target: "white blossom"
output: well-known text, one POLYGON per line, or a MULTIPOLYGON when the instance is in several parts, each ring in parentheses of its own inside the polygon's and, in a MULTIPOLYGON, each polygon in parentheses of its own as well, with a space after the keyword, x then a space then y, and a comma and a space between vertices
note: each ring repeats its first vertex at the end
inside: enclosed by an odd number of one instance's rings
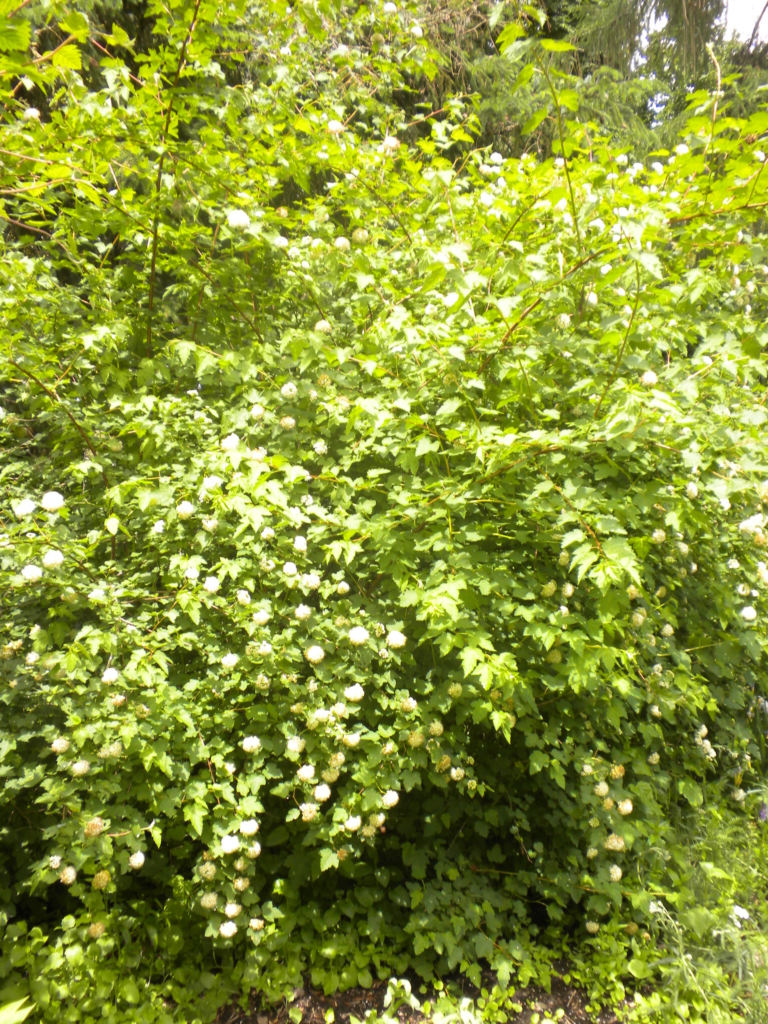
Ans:
POLYGON ((633 811, 633 804, 631 800, 627 799, 618 802, 617 808, 618 812, 623 816, 629 816, 633 811))
POLYGON ((63 884, 68 886, 73 884, 77 877, 77 872, 75 868, 71 866, 68 866, 64 868, 59 876, 59 881, 63 884))
POLYGON ((284 562, 283 572, 286 576, 291 577, 296 576, 298 571, 296 564, 290 561, 284 562))
POLYGON ((314 328, 315 331, 320 333, 329 334, 333 331, 330 323, 326 319, 322 319, 317 321, 314 328))
POLYGON ((348 831, 354 832, 360 828, 362 822, 360 816, 351 816, 344 822, 344 828, 348 831))
POLYGON ((349 251, 351 246, 349 241, 346 237, 342 236, 338 236, 334 241, 334 246, 338 251, 343 252, 349 251))
POLYGON ((745 606, 741 611, 741 615, 744 620, 750 622, 755 620, 757 616, 757 613, 754 607, 750 606, 745 606))
POLYGON ((307 541, 305 537, 298 534, 294 539, 293 545, 295 550, 304 554, 307 550, 307 541))
POLYGON ((15 507, 15 513, 18 518, 24 518, 34 513, 36 507, 36 503, 30 499, 26 498, 20 501, 15 507))
POLYGON ((387 645, 391 648, 396 649, 402 648, 406 643, 406 638, 404 634, 396 629, 389 632, 386 641, 387 645))
POLYGON ((319 664, 325 658, 325 652, 319 645, 314 645, 306 650, 305 655, 306 659, 312 664, 319 664))
POLYGON ((111 666, 105 669, 102 675, 102 682, 106 684, 111 684, 117 681, 119 677, 119 672, 115 667, 111 666))
POLYGON ((313 449, 317 455, 324 455, 328 453, 328 448, 326 442, 322 440, 318 440, 313 445, 313 449))
POLYGON ((271 655, 273 649, 271 644, 267 641, 262 641, 259 645, 257 651, 258 655, 262 657, 267 657, 271 655))
POLYGON ((654 543, 658 544, 662 544, 666 539, 666 534, 664 530, 660 529, 657 529, 653 531, 651 538, 654 543))
POLYGON ((349 584, 345 581, 341 581, 337 587, 337 593, 342 596, 348 594, 350 590, 349 584))
POLYGON ((250 225, 250 217, 245 211, 238 209, 228 211, 227 218, 228 226, 233 229, 247 229, 250 225))
POLYGON ((345 698, 351 702, 359 702, 363 700, 365 695, 365 692, 363 688, 360 684, 355 684, 343 690, 345 698))
POLYGON ((160 519, 154 523, 152 528, 152 532, 159 535, 163 533, 165 528, 164 520, 160 519))
POLYGON ((90 764, 87 760, 83 759, 73 763, 70 770, 73 776, 78 777, 83 777, 88 774, 90 768, 90 764))
POLYGON ((359 626, 355 626, 349 632, 349 639, 352 644, 356 646, 364 644, 369 638, 369 633, 365 627, 359 626))
POLYGON ((304 739, 298 736, 294 736, 289 738, 286 744, 286 748, 290 753, 300 754, 304 751, 306 744, 304 739))
POLYGON ((651 370, 646 370, 641 377, 641 383, 646 386, 649 387, 655 386, 658 382, 658 378, 655 372, 651 370))
POLYGON ((58 737, 51 743, 51 748, 54 753, 61 754, 66 753, 70 745, 70 741, 63 737, 58 737))
POLYGON ((195 566, 189 566, 184 573, 184 578, 193 582, 198 579, 200 574, 198 568, 195 566))
POLYGON ((269 622, 270 618, 270 613, 265 609, 260 609, 253 613, 253 620, 256 625, 263 626, 269 622))
POLYGON ((177 515, 179 519, 184 520, 189 519, 195 511, 194 506, 190 501, 182 501, 176 508, 177 515))
POLYGON ((599 931, 600 927, 599 923, 589 920, 584 924, 588 933, 592 935, 596 935, 599 931))
POLYGON ((698 497, 698 488, 696 483, 691 481, 687 484, 686 489, 686 493, 689 499, 694 499, 698 497))
POLYGON ((57 512, 64 506, 65 502, 63 496, 58 492, 52 491, 44 494, 41 500, 41 505, 44 510, 51 513, 57 512))
POLYGON ((311 617, 312 609, 308 606, 304 604, 299 604, 295 610, 294 615, 298 621, 304 621, 311 617))
POLYGON ((315 773, 315 766, 310 764, 300 766, 296 774, 300 781, 305 782, 310 782, 314 779, 315 773))
POLYGON ((42 576, 42 570, 39 566, 32 564, 27 564, 21 570, 21 575, 24 580, 28 582, 37 582, 42 576))
POLYGON ((317 590, 321 583, 321 578, 317 573, 312 572, 301 575, 301 583, 304 588, 311 590, 317 590))
POLYGON ((347 733, 342 738, 342 743, 349 748, 355 748, 359 743, 362 736, 358 733, 347 733))
POLYGON ((288 381, 282 386, 281 391, 282 397, 288 400, 296 398, 298 393, 298 389, 295 383, 288 381))
POLYGON ((314 798, 320 802, 326 802, 331 796, 331 789, 327 784, 321 783, 314 788, 314 798))
POLYGON ((217 530, 219 523, 218 519, 214 517, 207 517, 202 520, 202 526, 205 531, 209 533, 213 533, 217 530))
POLYGON ((339 120, 333 119, 327 123, 326 128, 329 134, 336 136, 341 135, 344 131, 344 125, 339 120))
POLYGON ((397 805, 399 801, 399 795, 397 791, 389 789, 382 796, 382 803, 385 808, 390 809, 397 805))
POLYGON ((239 659, 237 654, 233 653, 227 653, 222 657, 221 662, 222 665, 225 669, 230 670, 234 668, 238 663, 239 659))
POLYGON ((389 155, 393 155, 399 149, 401 144, 399 140, 395 137, 387 135, 383 140, 381 146, 383 152, 389 155))
POLYGON ((402 711, 406 713, 411 713, 415 711, 417 707, 417 702, 412 696, 407 696, 401 701, 400 706, 402 711))
POLYGON ((671 624, 666 623, 661 630, 661 634, 666 638, 671 638, 674 634, 674 629, 671 624))
POLYGON ((128 864, 132 870, 139 870, 144 866, 145 860, 145 854, 141 851, 135 851, 129 858, 128 864))
POLYGON ((236 592, 236 599, 238 604, 242 606, 246 606, 250 604, 251 598, 250 592, 244 589, 241 589, 236 592))
POLYGON ((253 753, 259 750, 261 746, 261 742, 258 736, 247 736, 242 741, 242 749, 247 753, 253 753))
POLYGON ((594 308, 598 305, 598 296, 594 291, 590 291, 586 297, 586 301, 588 305, 594 308))
POLYGON ((233 835, 226 835, 221 838, 221 849, 224 854, 231 854, 237 851, 240 847, 240 841, 237 835, 233 835))
POLYGON ((252 860, 258 858, 261 852, 261 845, 257 842, 255 842, 247 848, 245 852, 247 857, 252 860))
POLYGON ((263 405, 255 403, 251 410, 251 414, 252 418, 258 421, 264 418, 265 413, 265 409, 263 405))
POLYGON ((43 566, 47 568, 57 568, 64 562, 64 554, 60 550, 52 549, 45 552, 43 559, 43 566))
POLYGON ((236 923, 233 921, 229 920, 221 923, 219 928, 219 932, 222 937, 228 939, 234 937, 238 930, 236 923))
POLYGON ((212 594, 216 593, 220 587, 220 582, 217 576, 210 576, 205 579, 203 586, 206 591, 212 594))

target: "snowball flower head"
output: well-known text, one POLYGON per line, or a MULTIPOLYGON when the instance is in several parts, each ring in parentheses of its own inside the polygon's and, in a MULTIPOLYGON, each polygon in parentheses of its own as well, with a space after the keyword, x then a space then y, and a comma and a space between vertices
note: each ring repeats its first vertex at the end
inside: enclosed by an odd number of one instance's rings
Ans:
POLYGON ((389 632, 386 643, 390 648, 397 649, 402 648, 406 643, 406 638, 404 634, 396 629, 389 632))
POLYGON ((259 750, 261 746, 261 742, 258 736, 246 736, 242 742, 242 749, 247 753, 253 753, 259 750))
POLYGON ((259 823, 254 819, 248 819, 241 822, 239 828, 242 835, 249 836, 256 834, 259 830, 259 823))
POLYGON ((295 398, 298 393, 298 389, 295 383, 288 381, 281 387, 281 394, 284 398, 289 400, 295 398))
POLYGON ((90 767, 90 763, 86 760, 82 759, 75 762, 71 767, 71 772, 74 777, 83 777, 88 774, 90 767))
POLYGON ((331 119, 328 123, 326 127, 329 134, 336 136, 340 135, 345 131, 343 123, 335 119, 331 119))
POLYGON ((586 301, 588 305, 592 307, 596 307, 598 303, 598 296, 594 291, 590 291, 586 297, 586 301))
POLYGON ((199 578, 199 570, 194 566, 189 566, 184 573, 184 578, 194 582, 199 578))
POLYGON ((385 14, 393 14, 397 12, 397 7, 395 3, 390 0, 384 4, 382 9, 385 14))
POLYGON ((286 744, 286 748, 290 753, 300 754, 304 751, 306 744, 304 739, 298 736, 294 736, 289 738, 286 744))
POLYGON ((21 575, 24 580, 28 582, 37 582, 42 576, 42 570, 39 566, 32 564, 24 566, 21 570, 21 575))
POLYGON ((266 609, 260 609, 253 614, 253 620, 256 625, 263 626, 269 622, 270 614, 266 609))
POLYGON ((611 881, 615 883, 621 881, 623 874, 622 869, 617 865, 611 865, 609 873, 611 881))
POLYGON ((632 800, 626 799, 619 802, 617 806, 618 812, 623 816, 627 816, 631 814, 633 810, 633 805, 632 800))
POLYGON ((242 606, 246 606, 250 604, 251 597, 249 591, 242 589, 237 591, 236 595, 236 599, 238 603, 242 606))
POLYGON ((304 621, 311 617, 312 610, 308 605, 301 604, 295 609, 294 616, 299 621, 304 621))
POLYGON ((319 664, 325 658, 325 652, 319 645, 312 645, 305 653, 305 658, 312 664, 319 664))
POLYGON ((355 626, 349 632, 349 639, 352 644, 356 646, 364 644, 369 638, 369 633, 365 627, 359 626, 355 626))
POLYGON ((109 684, 116 682, 119 677, 119 673, 117 669, 111 666, 104 670, 102 677, 102 682, 109 684))
POLYGON ((622 836, 612 833, 607 838, 604 844, 604 848, 609 851, 620 852, 625 849, 625 842, 622 836))
POLYGON ((592 921, 587 921, 585 925, 587 932, 591 935, 595 935, 599 932, 600 928, 599 923, 592 921))
POLYGON ((695 482, 689 482, 686 487, 686 494, 690 499, 694 499, 698 497, 698 488, 695 482))
POLYGON ((189 519, 195 511, 194 506, 190 501, 182 501, 176 508, 177 515, 179 519, 184 520, 189 519))
POLYGON ((666 534, 664 530, 660 529, 656 529, 652 534, 651 538, 654 543, 658 544, 662 544, 666 538, 666 534))
POLYGON ((306 538, 298 534, 294 539, 294 549, 299 552, 303 553, 307 551, 307 542, 306 538))
POLYGON ((64 506, 65 502, 63 497, 59 492, 51 491, 44 494, 41 500, 41 506, 45 511, 53 513, 58 511, 64 506))
POLYGON ((204 582, 204 589, 208 592, 212 594, 216 593, 220 587, 220 580, 215 576, 208 576, 204 582))
POLYGON ((315 775, 315 766, 310 764, 300 766, 297 772, 297 776, 301 782, 309 782, 313 780, 315 775))
POLYGON ((350 816, 344 824, 344 828, 348 831, 357 831, 360 827, 362 822, 360 816, 350 816))
POLYGON ((292 577, 296 576, 298 571, 295 563, 289 561, 284 563, 283 569, 283 573, 287 576, 292 577))
POLYGON ((343 236, 338 236, 334 241, 334 246, 338 251, 345 252, 349 250, 351 246, 349 240, 343 236))
POLYGON ((342 596, 344 596, 349 593, 350 589, 349 584, 345 581, 341 581, 337 587, 337 593, 342 596))
POLYGON ((383 140, 382 144, 382 148, 385 153, 394 154, 400 147, 401 143, 396 137, 387 135, 383 140))
POLYGON ((326 442, 321 439, 313 444, 313 449, 317 455, 324 455, 328 453, 328 448, 326 442))
POLYGON ((36 506, 35 502, 30 499, 22 499, 15 508, 15 513, 18 518, 24 518, 34 513, 36 506))
POLYGON ((220 935, 224 938, 228 939, 234 937, 238 930, 236 923, 233 921, 229 920, 221 923, 219 930, 220 935))
POLYGON ((662 636, 666 638, 671 638, 674 634, 674 628, 668 623, 664 625, 661 631, 662 636))
POLYGON ((68 866, 64 868, 59 876, 59 881, 63 884, 68 886, 73 884, 76 880, 77 876, 77 872, 75 868, 71 866, 68 866))
POLYGON ((754 607, 750 606, 745 606, 741 611, 741 615, 744 620, 748 622, 754 621, 757 617, 757 613, 754 607))
POLYGON ((363 700, 365 695, 365 692, 363 688, 360 684, 355 684, 344 689, 344 695, 346 699, 352 702, 359 702, 363 700))
POLYGON ((570 316, 566 313, 561 313, 557 315, 555 322, 558 328, 562 330, 566 330, 570 327, 571 321, 570 316))
POLYGON ((53 549, 46 552, 43 558, 43 565, 47 568, 57 568, 64 562, 64 554, 59 550, 53 549))
POLYGON ((301 585, 310 590, 315 590, 319 588, 321 581, 320 577, 317 573, 312 572, 301 575, 301 585))
POLYGON ((221 848, 223 853, 228 854, 236 852, 240 846, 240 842, 237 835, 224 835, 221 840, 221 848))
POLYGON ((226 451, 231 451, 236 450, 240 442, 239 436, 235 433, 233 433, 222 439, 221 444, 222 449, 226 451))
POLYGON ((314 798, 320 802, 326 802, 331 796, 331 789, 327 784, 323 783, 314 788, 314 798))
POLYGON ((242 910, 242 907, 238 904, 234 902, 228 902, 225 906, 224 911, 225 915, 229 918, 233 918, 238 917, 242 910))
POLYGON ((234 653, 228 653, 221 658, 221 663, 224 668, 230 670, 236 666, 239 660, 238 656, 234 653))
POLYGON ((314 328, 315 331, 320 333, 329 334, 333 331, 330 323, 326 319, 322 319, 317 321, 314 328))
POLYGON ((51 743, 51 748, 54 753, 61 754, 66 753, 70 745, 69 740, 63 737, 58 737, 51 743))
POLYGON ((399 801, 399 795, 397 791, 391 790, 387 790, 382 796, 382 803, 385 808, 389 809, 394 807, 399 801))
POLYGON ((265 409, 263 405, 255 403, 251 410, 251 414, 252 418, 256 420, 262 420, 265 414, 265 409))
POLYGON ((641 377, 641 383, 645 386, 650 387, 655 386, 658 382, 657 374, 651 370, 646 370, 641 377))
POLYGON ((228 211, 227 218, 228 226, 233 229, 247 229, 250 225, 250 217, 245 211, 238 209, 228 211))
POLYGON ((158 535, 164 533, 165 523, 162 519, 155 522, 152 528, 152 532, 158 535))
POLYGON ((145 854, 141 851, 137 851, 129 857, 129 865, 132 870, 140 870, 143 866, 145 862, 145 854))

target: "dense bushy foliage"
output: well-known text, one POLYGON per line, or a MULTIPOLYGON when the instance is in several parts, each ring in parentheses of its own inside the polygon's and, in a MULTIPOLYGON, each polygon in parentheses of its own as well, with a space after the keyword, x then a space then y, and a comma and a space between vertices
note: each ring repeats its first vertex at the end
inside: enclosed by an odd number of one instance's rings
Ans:
POLYGON ((680 147, 641 165, 566 118, 578 100, 557 72, 557 43, 512 44, 547 85, 560 156, 539 164, 472 149, 473 108, 457 100, 405 123, 393 99, 437 66, 414 11, 346 10, 343 33, 328 11, 185 3, 153 8, 155 49, 135 55, 123 30, 101 35, 98 82, 82 84, 79 46, 91 37, 82 13, 58 19, 69 41, 29 61, 25 29, 6 65, 18 74, 2 127, 2 543, 2 807, 3 997, 32 993, 41 1020, 170 1019, 164 999, 203 1015, 225 985, 283 993, 305 974, 329 990, 412 968, 424 976, 491 963, 503 980, 543 975, 532 940, 544 931, 611 954, 642 979, 655 953, 643 936, 656 902, 676 888, 667 831, 684 810, 718 799, 746 818, 764 761, 768 471, 765 438, 765 164, 755 139, 768 128, 765 112, 739 123, 698 94, 680 147), (47 97, 43 117, 29 102, 34 89, 47 97))

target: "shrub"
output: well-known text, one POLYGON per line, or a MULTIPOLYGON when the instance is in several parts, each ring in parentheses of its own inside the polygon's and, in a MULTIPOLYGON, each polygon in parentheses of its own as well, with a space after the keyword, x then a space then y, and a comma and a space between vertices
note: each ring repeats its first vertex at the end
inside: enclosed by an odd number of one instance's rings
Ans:
MULTIPOLYGON (((309 977, 328 991, 413 969, 425 976, 460 969, 477 981, 483 959, 506 981, 547 975, 532 946, 542 932, 589 946, 611 937, 621 960, 647 925, 671 821, 706 798, 750 809, 749 789, 764 765, 765 450, 763 167, 753 141, 768 119, 720 120, 702 95, 678 154, 641 167, 566 125, 555 161, 511 160, 471 151, 473 113, 459 102, 414 128, 398 123, 385 93, 430 66, 430 48, 397 49, 407 27, 384 14, 359 109, 341 125, 342 83, 364 58, 331 36, 298 37, 279 64, 272 36, 238 76, 239 13, 154 8, 156 38, 169 41, 134 64, 117 29, 90 89, 72 64, 51 65, 46 117, 26 116, 18 94, 3 121, 4 184, 26 183, 10 204, 2 270, 4 517, 0 577, 8 599, 2 665, 4 828, 0 840, 9 954, 5 998, 30 990, 42 1019, 86 1020, 126 1012, 165 1021, 169 999, 199 1015, 241 986, 279 994, 309 977), (323 95, 309 93, 318 61, 331 83, 323 95)), ((565 107, 546 50, 536 58, 565 107)), ((85 39, 76 19, 63 29, 85 39)))

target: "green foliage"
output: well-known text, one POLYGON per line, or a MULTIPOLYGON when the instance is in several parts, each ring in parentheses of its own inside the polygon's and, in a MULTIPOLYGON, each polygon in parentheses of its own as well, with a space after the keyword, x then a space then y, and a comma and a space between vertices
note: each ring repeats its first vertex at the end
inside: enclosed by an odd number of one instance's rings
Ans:
POLYGON ((3 630, 0 870, 3 934, 0 999, 31 995, 38 1020, 195 1020, 247 987, 278 997, 308 977, 328 992, 414 970, 424 978, 460 970, 476 983, 489 962, 502 983, 548 982, 553 957, 568 950, 577 961, 609 949, 615 977, 597 995, 617 997, 636 981, 637 931, 658 926, 651 904, 667 891, 680 821, 711 801, 748 822, 765 759, 766 466, 764 160, 754 142, 768 127, 764 110, 740 121, 706 94, 693 94, 685 144, 647 166, 614 152, 573 117, 581 101, 551 47, 515 40, 560 155, 554 160, 506 160, 473 147, 478 124, 472 103, 456 98, 407 122, 396 102, 436 74, 440 58, 416 31, 418 11, 184 3, 150 7, 154 42, 138 50, 123 30, 59 10, 57 44, 35 57, 45 29, 17 33, 3 66, 0 346, 3 630), (83 46, 107 42, 83 80, 83 46))

